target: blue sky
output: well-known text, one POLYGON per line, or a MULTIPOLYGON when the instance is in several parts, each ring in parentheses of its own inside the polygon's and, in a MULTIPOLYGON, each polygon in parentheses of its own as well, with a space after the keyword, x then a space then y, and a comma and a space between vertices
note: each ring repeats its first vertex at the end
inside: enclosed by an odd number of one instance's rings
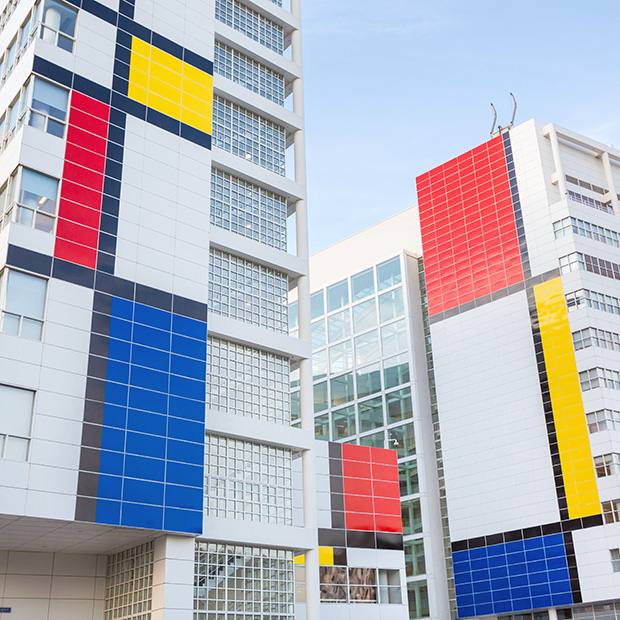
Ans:
POLYGON ((558 124, 620 148, 620 77, 619 46, 620 2, 615 1, 497 0, 304 0, 303 5, 303 30, 310 241, 311 252, 318 250, 415 204, 415 176, 488 139, 492 121, 491 101, 497 106, 499 124, 507 124, 511 115, 510 91, 518 100, 517 125, 533 117, 558 124))

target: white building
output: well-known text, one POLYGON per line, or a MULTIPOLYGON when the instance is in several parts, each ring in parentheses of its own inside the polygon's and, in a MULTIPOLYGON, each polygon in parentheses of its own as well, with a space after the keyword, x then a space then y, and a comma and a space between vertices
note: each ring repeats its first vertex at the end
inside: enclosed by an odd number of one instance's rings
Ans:
MULTIPOLYGON (((380 522, 365 513, 364 505, 345 499, 346 528, 403 533, 392 549, 404 547, 406 562, 405 579, 408 591, 409 617, 443 620, 449 617, 445 553, 435 450, 441 448, 438 435, 434 437, 425 332, 426 325, 420 290, 421 248, 417 210, 412 208, 312 255, 310 261, 315 433, 318 439, 342 443, 345 450, 350 444, 372 448, 390 448, 398 464, 400 488, 394 489, 391 518, 380 522)), ((394 569, 393 561, 403 561, 367 539, 347 544, 346 555, 368 566, 367 555, 376 553, 378 569, 394 569)), ((332 544, 331 517, 319 495, 319 545, 332 544)), ((333 593, 321 591, 325 618, 338 617, 331 615, 333 593)), ((295 418, 298 373, 293 371, 293 414, 295 418)), ((296 303, 291 305, 291 328, 295 327, 296 303)))
POLYGON ((420 176, 417 181, 429 313, 457 602, 459 618, 486 617, 504 620, 607 619, 620 617, 620 356, 620 228, 619 223, 620 151, 560 127, 531 120, 420 176))
POLYGON ((304 144, 299 0, 284 6, 279 0, 8 0, 1 8, 0 190, 0 615, 16 620, 161 619, 228 620, 235 617, 293 619, 294 552, 306 552, 307 618, 318 619, 318 563, 310 382, 302 380, 302 429, 290 427, 289 363, 310 369, 309 333, 289 337, 286 298, 290 278, 298 282, 301 316, 309 316, 304 144), (293 527, 292 454, 303 454, 304 521, 293 527), (287 218, 296 220, 296 252, 287 252, 287 218))

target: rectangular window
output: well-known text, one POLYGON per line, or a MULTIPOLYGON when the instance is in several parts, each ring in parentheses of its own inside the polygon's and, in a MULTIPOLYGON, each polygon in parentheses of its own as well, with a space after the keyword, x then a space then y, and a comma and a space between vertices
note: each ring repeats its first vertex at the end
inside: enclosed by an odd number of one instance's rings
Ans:
POLYGON ((41 30, 41 38, 45 41, 73 53, 75 39, 75 34, 77 15, 77 10, 62 3, 55 0, 45 0, 41 30))
POLYGON ((30 110, 29 125, 61 138, 64 136, 68 104, 68 91, 43 80, 35 78, 32 99, 30 106, 30 110))
POLYGON ((378 290, 380 291, 391 287, 401 282, 402 279, 400 267, 400 257, 396 257, 377 265, 377 274, 378 290))
POLYGON ((404 314, 403 289, 400 287, 389 292, 379 296, 379 310, 381 323, 400 317, 404 314))
POLYGON ((332 406, 336 406, 344 404, 353 400, 354 398, 353 377, 353 373, 348 373, 331 379, 330 383, 331 395, 331 400, 332 406))
POLYGON ((407 331, 405 318, 381 327, 381 335, 382 351, 384 356, 394 354, 407 348, 407 331))
POLYGON ((332 411, 332 433, 334 441, 347 438, 356 434, 355 405, 350 406, 332 411))
POLYGON ((351 334, 351 326, 350 311, 349 308, 333 314, 328 317, 328 335, 330 343, 336 342, 344 338, 348 338, 351 334))
POLYGON ((372 298, 353 306, 353 322, 354 332, 358 334, 374 327, 377 325, 377 318, 376 303, 374 298, 372 298))
POLYGON ((609 523, 620 522, 620 500, 602 501, 602 510, 605 522, 605 523, 609 523))
POLYGON ((400 493, 401 496, 411 495, 419 493, 419 482, 417 462, 416 460, 412 460, 398 464, 399 471, 400 493))
POLYGON ((324 378, 327 376, 327 350, 325 349, 313 352, 312 358, 313 382, 324 378))
POLYGON ((311 324, 311 339, 312 349, 315 350, 324 347, 326 342, 325 327, 325 319, 321 319, 311 324))
POLYGON ((380 396, 358 403, 358 409, 360 428, 360 432, 364 432, 374 430, 384 426, 383 403, 383 397, 380 396))
POLYGON ((381 375, 380 366, 378 363, 357 370, 356 374, 357 380, 357 397, 362 398, 378 392, 381 390, 381 375))
POLYGON ((330 366, 330 374, 335 374, 346 371, 352 368, 353 364, 353 353, 351 340, 346 340, 338 344, 334 345, 329 348, 330 366))
POLYGON ((40 340, 42 335, 43 322, 47 285, 47 280, 17 271, 5 269, 0 275, 0 329, 3 333, 35 340, 40 340))
POLYGON ((620 549, 616 548, 617 549, 612 549, 610 550, 612 565, 612 569, 614 573, 620 572, 620 549))
POLYGON ((613 475, 618 475, 620 472, 620 454, 616 453, 610 453, 594 457, 594 464, 597 477, 605 477, 613 475))
POLYGON ((311 294, 310 300, 311 310, 311 320, 318 318, 324 314, 324 296, 323 289, 311 294))
POLYGON ((400 571, 396 570, 378 569, 379 587, 379 602, 382 604, 401 604, 402 602, 401 586, 400 581, 400 571))
POLYGON ((412 619, 428 618, 430 614, 427 583, 424 579, 420 581, 412 581, 407 583, 409 608, 409 617, 412 619))
POLYGON ((34 396, 33 391, 0 384, 0 458, 11 460, 26 461, 28 457, 32 423, 34 396))
POLYGON ((407 577, 422 575, 426 573, 424 546, 423 540, 412 540, 404 542, 406 573, 407 577))
POLYGON ((389 429, 389 439, 390 447, 397 450, 398 458, 403 458, 409 456, 414 456, 416 453, 415 435, 413 423, 410 423, 405 425, 389 429))
POLYGON ((328 601, 332 603, 347 603, 347 568, 334 566, 319 566, 321 601, 328 601))
POLYGON ((375 603, 377 599, 376 569, 370 568, 348 568, 349 578, 349 597, 351 603, 375 603))
POLYGON ((359 438, 359 444, 363 446, 373 447, 380 448, 385 448, 385 434, 383 430, 382 431, 363 436, 359 438))
POLYGON ((372 267, 356 275, 352 276, 351 281, 353 301, 357 301, 375 293, 374 276, 372 267))
POLYGON ((367 363, 375 361, 380 358, 379 337, 378 330, 373 330, 355 338, 355 353, 356 365, 363 365, 367 363))
POLYGON ((328 408, 327 395, 327 381, 315 384, 313 389, 314 395, 314 413, 319 412, 324 410, 328 408))
POLYGON ((408 357, 408 353, 403 353, 394 357, 384 360, 383 364, 385 385, 386 389, 400 385, 409 382, 410 380, 408 357))
POLYGON ((349 304, 348 280, 344 280, 340 282, 327 287, 327 311, 330 312, 349 304))
POLYGON ((620 430, 620 411, 608 409, 604 409, 585 414, 590 434, 606 430, 620 430))
POLYGON ((386 394, 386 399, 388 423, 389 424, 405 420, 413 417, 413 409, 410 388, 406 388, 386 394))

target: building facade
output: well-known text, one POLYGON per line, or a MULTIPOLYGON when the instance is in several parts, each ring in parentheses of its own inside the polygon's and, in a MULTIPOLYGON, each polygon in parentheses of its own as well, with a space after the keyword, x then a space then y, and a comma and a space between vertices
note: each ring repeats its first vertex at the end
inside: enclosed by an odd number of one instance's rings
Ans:
POLYGON ((312 441, 311 385, 302 377, 302 428, 291 427, 288 380, 291 361, 307 375, 311 354, 305 326, 299 339, 288 335, 287 291, 292 280, 299 286, 301 316, 309 315, 305 173, 299 0, 283 6, 281 0, 8 0, 1 9, 0 176, 0 608, 10 608, 11 618, 225 620, 241 618, 291 620, 294 616, 294 554, 306 556, 306 617, 318 618, 318 560, 312 441), (303 461, 303 519, 293 526, 293 455, 303 461), (296 252, 288 251, 287 221, 295 220, 296 252))
POLYGON ((614 619, 620 616, 620 535, 618 459, 619 316, 620 280, 619 227, 620 151, 568 130, 533 120, 494 136, 490 141, 418 177, 417 182, 426 283, 458 616, 510 619, 614 619))
MULTIPOLYGON (((406 560, 406 577, 410 618, 445 618, 449 616, 435 444, 425 344, 425 324, 420 288, 420 248, 417 213, 414 207, 311 256, 311 312, 315 434, 317 439, 341 443, 343 451, 355 446, 391 449, 398 463, 400 486, 384 507, 389 509, 382 522, 383 532, 402 533, 406 560)), ((347 519, 353 529, 373 529, 373 520, 354 501, 347 519)), ((332 535, 321 528, 331 528, 330 513, 319 501, 318 510, 319 544, 327 544, 332 535)), ((294 368, 292 376, 293 419, 299 415, 297 406, 299 373, 294 368)), ((291 304, 291 328, 295 329, 296 303, 291 304)))

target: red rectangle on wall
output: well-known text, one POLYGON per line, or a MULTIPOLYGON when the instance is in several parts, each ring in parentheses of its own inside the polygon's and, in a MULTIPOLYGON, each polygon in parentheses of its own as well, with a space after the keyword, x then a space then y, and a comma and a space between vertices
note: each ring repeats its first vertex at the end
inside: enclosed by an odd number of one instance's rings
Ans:
POLYGON ((524 279, 513 207, 511 190, 502 137, 498 137, 418 177, 417 184, 429 311, 431 316, 519 282, 524 279), (484 261, 480 256, 480 244, 484 246, 484 261), (501 251, 493 252, 492 247, 496 247, 501 251))
POLYGON ((72 91, 64 168, 60 196, 54 256, 89 268, 95 268, 96 264, 99 233, 109 117, 109 106, 80 93, 72 91))

